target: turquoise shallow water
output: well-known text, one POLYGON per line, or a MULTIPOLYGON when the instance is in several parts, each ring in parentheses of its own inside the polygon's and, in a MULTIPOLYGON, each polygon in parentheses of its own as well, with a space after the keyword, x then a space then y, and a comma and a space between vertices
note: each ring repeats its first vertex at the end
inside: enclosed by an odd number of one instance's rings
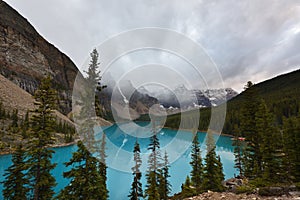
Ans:
MULTIPOLYGON (((125 154, 130 155, 134 145, 136 138, 131 135, 126 134, 115 125, 114 126, 105 128, 108 143, 107 148, 107 152, 108 156, 107 160, 109 167, 107 172, 108 178, 107 183, 109 191, 110 200, 126 200, 128 195, 132 179, 132 175, 125 169, 130 169, 130 161, 126 162, 126 160, 130 160, 130 158, 123 159, 125 154), (117 151, 113 151, 110 149, 116 149, 117 151), (119 171, 120 168, 123 171, 119 171)), ((174 160, 171 164, 170 171, 171 176, 170 181, 172 185, 172 194, 179 192, 181 184, 184 182, 191 169, 189 164, 190 160, 190 148, 187 148, 183 153, 180 149, 180 143, 184 144, 188 144, 192 137, 191 133, 182 131, 176 132, 178 131, 167 129, 162 129, 158 134, 162 149, 167 149, 170 158, 174 160), (175 137, 177 143, 171 144, 176 147, 170 148, 168 146, 174 139, 175 137)), ((57 185, 54 191, 59 192, 69 182, 67 179, 63 178, 62 173, 68 169, 62 164, 71 158, 73 152, 77 150, 77 145, 68 146, 68 147, 55 148, 55 153, 53 157, 53 162, 57 163, 57 167, 52 172, 57 181, 57 185)), ((226 136, 219 136, 217 142, 216 151, 221 157, 226 178, 233 177, 236 172, 234 168, 234 158, 231 138, 226 136)), ((0 156, 0 181, 3 181, 4 170, 11 165, 11 155, 0 156)), ((140 144, 142 153, 144 153, 143 166, 145 169, 147 165, 146 159, 147 157, 147 147, 149 143, 149 138, 139 138, 138 140, 140 144)), ((198 136, 200 144, 204 144, 206 134, 199 132, 198 136)), ((205 145, 201 145, 203 158, 205 155, 205 145)), ((3 187, 0 183, 0 199, 3 199, 2 192, 3 187)), ((143 187, 145 184, 145 176, 142 177, 143 187)))

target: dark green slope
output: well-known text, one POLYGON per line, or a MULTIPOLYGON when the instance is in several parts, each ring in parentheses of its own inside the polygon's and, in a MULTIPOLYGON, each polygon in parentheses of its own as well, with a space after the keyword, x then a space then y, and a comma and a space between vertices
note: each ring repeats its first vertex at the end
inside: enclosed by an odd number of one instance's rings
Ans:
MULTIPOLYGON (((276 77, 262 82, 254 85, 253 88, 256 94, 257 100, 264 99, 268 106, 270 110, 274 115, 277 125, 281 126, 283 117, 299 116, 300 98, 300 69, 286 74, 284 74, 276 77)), ((227 109, 226 118, 223 130, 223 133, 229 134, 233 134, 235 124, 238 128, 240 121, 240 116, 244 99, 248 91, 245 91, 240 94, 227 102, 227 109)), ((190 111, 183 114, 179 114, 168 116, 166 124, 167 127, 176 128, 178 127, 181 119, 185 121, 189 121, 194 113, 199 111, 190 111)), ((208 125, 210 120, 210 108, 200 109, 200 117, 199 130, 207 130, 208 125)))
MULTIPOLYGON (((268 80, 264 81, 253 86, 256 90, 258 96, 264 99, 269 103, 277 99, 281 99, 287 97, 292 97, 299 100, 300 98, 300 69, 297 70, 286 74, 285 74, 278 76, 268 80)), ((228 106, 230 105, 239 104, 243 99, 245 91, 235 97, 228 102, 228 106)))

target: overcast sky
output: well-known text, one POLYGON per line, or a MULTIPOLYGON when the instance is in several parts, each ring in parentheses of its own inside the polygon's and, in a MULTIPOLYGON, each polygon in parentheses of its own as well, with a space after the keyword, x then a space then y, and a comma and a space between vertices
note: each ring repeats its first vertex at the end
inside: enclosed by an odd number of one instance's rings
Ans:
POLYGON ((91 50, 113 35, 130 29, 146 27, 158 27, 171 29, 186 35, 200 44, 215 63, 220 71, 225 87, 231 87, 240 92, 248 79, 256 83, 271 77, 300 68, 300 0, 244 0, 240 1, 234 0, 139 0, 55 0, 5 0, 28 20, 37 30, 40 34, 69 56, 81 69, 91 50))

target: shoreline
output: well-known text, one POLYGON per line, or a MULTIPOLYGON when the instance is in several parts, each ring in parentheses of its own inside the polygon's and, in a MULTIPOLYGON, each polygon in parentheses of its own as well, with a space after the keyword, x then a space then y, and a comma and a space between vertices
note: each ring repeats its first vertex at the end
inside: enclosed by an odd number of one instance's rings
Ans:
MULTIPOLYGON (((177 129, 169 127, 162 127, 164 128, 172 130, 176 130, 187 131, 191 132, 191 130, 189 129, 184 129, 180 128, 182 129, 177 129)), ((234 136, 229 134, 221 133, 222 134, 217 134, 217 135, 229 137, 233 138, 234 136)), ((197 130, 197 132, 206 133, 207 133, 207 130, 197 130)))
MULTIPOLYGON (((80 139, 77 139, 72 142, 66 143, 57 144, 49 146, 49 148, 58 148, 71 146, 76 144, 79 140, 80 139)), ((9 151, 2 151, 0 152, 0 156, 8 155, 13 153, 13 151, 11 150, 9 151)))
MULTIPOLYGON (((74 141, 69 143, 65 143, 57 144, 49 146, 49 148, 56 148, 67 147, 73 145, 74 145, 81 139, 75 139, 74 141)), ((6 151, 2 151, 0 152, 0 156, 8 155, 13 153, 13 151, 12 150, 8 151, 10 150, 6 151)), ((169 127, 163 127, 161 128, 171 129, 169 130, 174 130, 187 131, 191 132, 191 130, 189 129, 177 129, 169 127)), ((219 136, 231 137, 231 138, 235 137, 233 135, 221 133, 219 136)), ((197 130, 197 132, 206 133, 207 133, 207 130, 197 130)))

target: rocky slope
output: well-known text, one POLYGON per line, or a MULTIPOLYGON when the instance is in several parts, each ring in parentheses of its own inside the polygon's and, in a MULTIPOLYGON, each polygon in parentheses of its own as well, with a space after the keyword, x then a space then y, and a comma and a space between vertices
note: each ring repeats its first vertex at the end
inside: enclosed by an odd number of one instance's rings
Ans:
MULTIPOLYGON (((17 109, 19 117, 22 118, 25 116, 26 112, 34 109, 34 100, 33 96, 24 90, 19 87, 15 84, 1 75, 0 76, 0 100, 6 110, 11 111, 17 109)), ((63 121, 68 123, 73 126, 73 122, 68 118, 64 115, 58 111, 55 111, 55 115, 57 116, 58 120, 63 120, 63 121)))
POLYGON ((292 193, 287 195, 279 196, 274 196, 266 197, 260 196, 256 194, 248 194, 250 195, 244 194, 237 194, 226 192, 222 193, 214 192, 209 191, 198 196, 187 198, 183 200, 293 200, 300 199, 300 197, 298 193, 292 193))
POLYGON ((46 75, 52 76, 57 90, 59 91, 60 101, 60 110, 65 114, 71 111, 71 98, 74 81, 78 72, 78 70, 74 64, 66 55, 61 52, 54 46, 48 42, 41 36, 39 34, 29 22, 5 2, 0 0, 0 73, 23 89, 32 94, 33 94, 42 78, 46 75))

